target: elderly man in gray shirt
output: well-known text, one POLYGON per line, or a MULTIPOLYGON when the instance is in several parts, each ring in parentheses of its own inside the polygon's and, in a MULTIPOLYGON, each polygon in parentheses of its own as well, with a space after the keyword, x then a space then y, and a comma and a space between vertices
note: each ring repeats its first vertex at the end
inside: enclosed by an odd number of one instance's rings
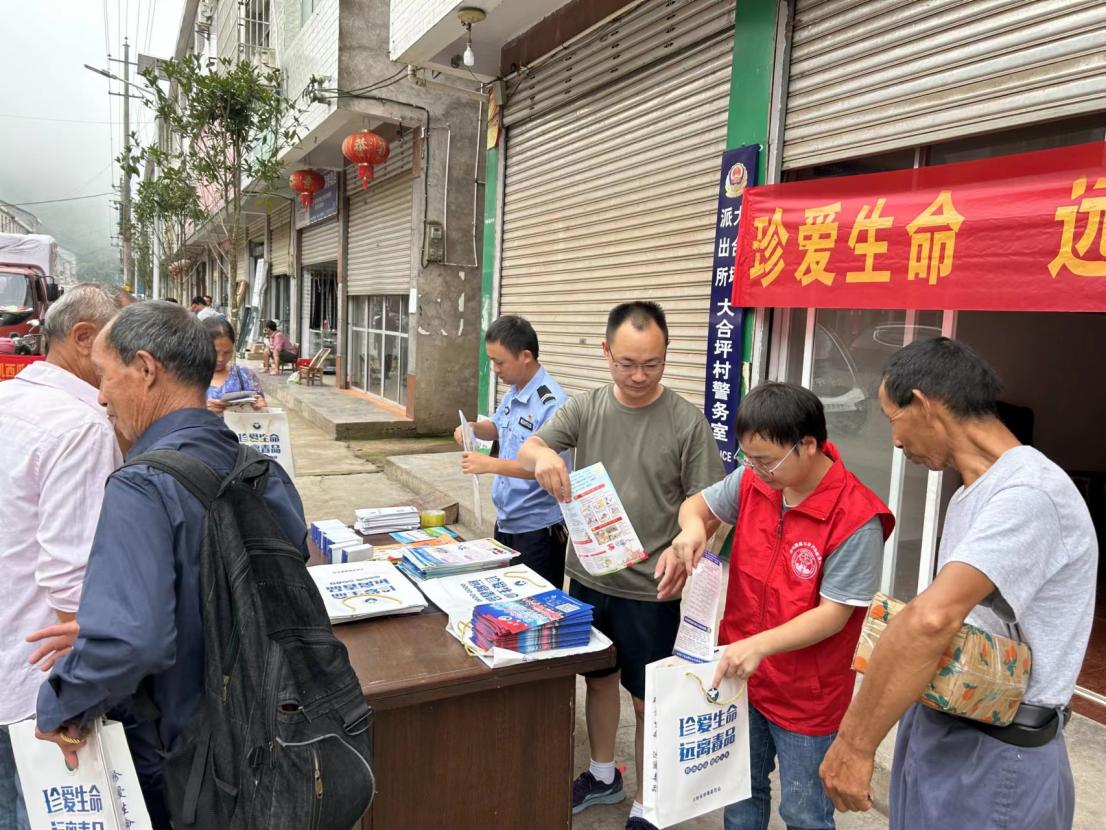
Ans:
POLYGON ((1069 830, 1074 815, 1074 786, 1063 735, 1070 700, 1089 637, 1094 609, 1097 542, 1088 509, 1067 474, 1037 450, 1020 444, 996 416, 997 376, 968 345, 944 338, 916 342, 898 352, 886 368, 880 392, 881 407, 892 426, 892 440, 910 460, 934 470, 955 469, 964 481, 949 505, 939 552, 939 571, 933 583, 891 620, 872 656, 866 676, 820 769, 825 788, 840 810, 865 810, 871 806, 869 790, 876 747, 901 715, 892 770, 890 823, 897 830, 1000 826, 1014 830, 1069 830), (942 653, 965 620, 987 631, 1029 643, 1034 663, 1024 699, 1010 727, 995 727, 929 709, 914 702, 935 672, 942 653))

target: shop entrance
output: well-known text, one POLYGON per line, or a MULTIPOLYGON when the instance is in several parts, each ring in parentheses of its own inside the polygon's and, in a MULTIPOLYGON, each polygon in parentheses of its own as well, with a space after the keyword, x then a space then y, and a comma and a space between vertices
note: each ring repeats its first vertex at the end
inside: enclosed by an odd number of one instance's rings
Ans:
MULTIPOLYGON (((897 520, 896 530, 885 546, 882 589, 905 602, 925 588, 935 575, 941 528, 949 501, 961 482, 955 471, 932 472, 908 462, 902 452, 891 447, 891 428, 880 410, 877 396, 883 366, 896 350, 915 340, 945 335, 967 341, 993 365, 1002 380, 1000 415, 1020 440, 1034 446, 1069 473, 1089 506, 1101 546, 1106 537, 1106 444, 1100 426, 1102 412, 1106 412, 1106 384, 1102 384, 1101 344, 1106 341, 1106 313, 1086 313, 913 311, 868 309, 776 309, 773 314, 768 378, 802 384, 816 393, 825 407, 829 435, 849 467, 889 505, 897 520)), ((1081 673, 1076 705, 1080 712, 1106 724, 1106 569, 1099 565, 1095 622, 1081 673)))
MULTIPOLYGON (((1095 620, 1078 685, 1100 704, 1106 704, 1106 571, 1101 564, 1101 552, 1106 536, 1106 442, 1102 429, 1102 413, 1106 411, 1106 386, 1103 382, 1102 345, 1106 340, 1106 313, 961 312, 957 315, 956 336, 976 348, 999 374, 1002 384, 1001 400, 1005 405, 1000 414, 1023 443, 1031 444, 1068 472, 1087 502, 1098 535, 1100 555, 1095 620)), ((956 474, 946 474, 942 494, 941 514, 959 483, 956 474)), ((1106 705, 1093 708, 1099 720, 1106 714, 1106 705)))

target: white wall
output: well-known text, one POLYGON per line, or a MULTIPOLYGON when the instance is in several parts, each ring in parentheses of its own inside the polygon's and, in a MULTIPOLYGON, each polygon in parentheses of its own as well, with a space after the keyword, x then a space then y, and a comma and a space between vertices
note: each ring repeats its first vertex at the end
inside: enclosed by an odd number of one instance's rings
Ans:
POLYGON ((1034 412, 1034 445, 1064 469, 1106 471, 1106 447, 1101 428, 1102 413, 1106 412, 1106 314, 985 312, 963 312, 958 315, 957 336, 975 347, 995 368, 1003 382, 1002 400, 1032 408, 1034 412))
POLYGON ((389 39, 391 59, 396 60, 419 39, 444 17, 460 4, 453 0, 393 0, 390 9, 390 22, 389 39))
MULTIPOLYGON (((301 21, 301 5, 299 0, 280 0, 273 6, 272 41, 277 52, 277 61, 285 77, 285 91, 288 96, 302 105, 306 103, 299 98, 313 75, 330 78, 326 86, 337 87, 339 56, 339 0, 316 0, 314 12, 305 20, 301 21)), ((334 104, 314 103, 301 116, 301 136, 305 136, 321 123, 334 108, 334 104)))

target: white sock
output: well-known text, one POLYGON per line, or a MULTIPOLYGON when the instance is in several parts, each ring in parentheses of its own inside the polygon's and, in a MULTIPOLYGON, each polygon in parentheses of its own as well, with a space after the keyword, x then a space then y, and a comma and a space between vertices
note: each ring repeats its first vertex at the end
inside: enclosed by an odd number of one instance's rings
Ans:
POLYGON ((632 805, 631 811, 628 818, 635 818, 633 817, 643 818, 643 804, 635 800, 632 805))
POLYGON ((615 776, 616 766, 614 761, 601 763, 591 758, 589 768, 590 773, 599 781, 604 784, 609 784, 613 783, 615 776))

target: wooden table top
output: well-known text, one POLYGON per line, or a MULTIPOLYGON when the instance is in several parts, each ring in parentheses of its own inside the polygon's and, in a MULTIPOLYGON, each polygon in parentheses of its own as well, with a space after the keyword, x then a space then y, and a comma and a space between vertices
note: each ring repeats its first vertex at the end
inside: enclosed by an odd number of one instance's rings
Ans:
MULTIPOLYGON (((532 661, 493 670, 476 657, 470 656, 459 641, 446 632, 447 617, 430 603, 429 612, 375 618, 334 626, 335 635, 345 644, 367 702, 376 709, 388 709, 419 704, 537 680, 609 668, 616 662, 613 646, 603 651, 549 660, 532 661)), ((365 538, 371 544, 396 543, 389 535, 381 534, 365 538)), ((312 565, 323 559, 312 543, 312 565)))

